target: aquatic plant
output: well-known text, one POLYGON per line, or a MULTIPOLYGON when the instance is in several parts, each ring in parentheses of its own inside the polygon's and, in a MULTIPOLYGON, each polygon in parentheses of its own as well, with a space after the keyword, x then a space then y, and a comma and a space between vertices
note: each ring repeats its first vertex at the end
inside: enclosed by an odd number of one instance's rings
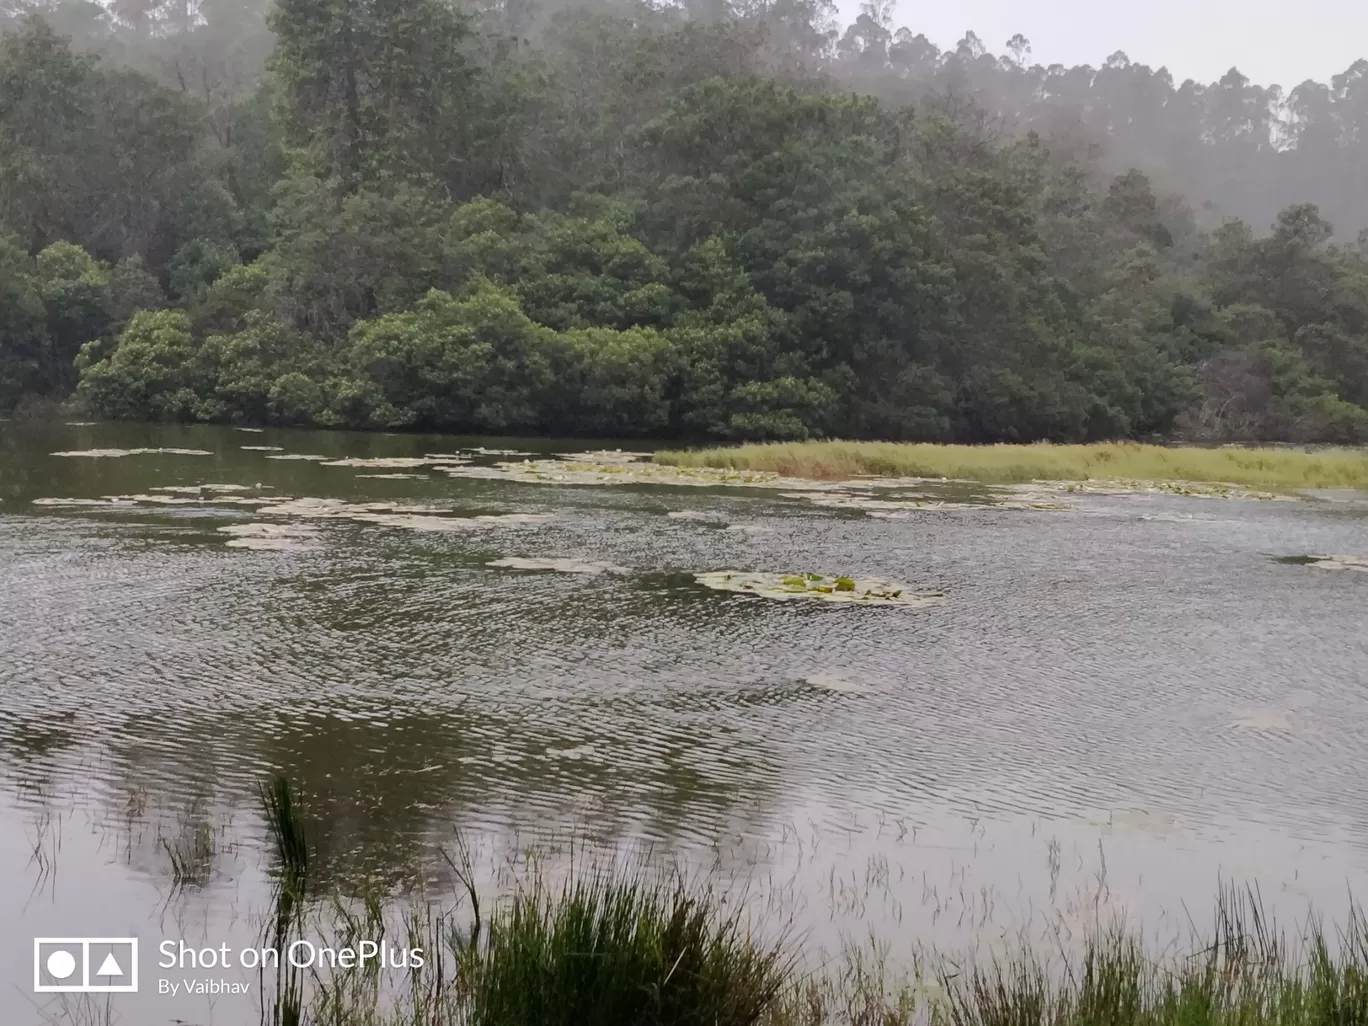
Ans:
POLYGON ((1352 449, 1309 450, 1226 446, 1219 448, 1172 447, 1134 443, 1102 443, 1087 445, 947 445, 912 443, 827 441, 823 442, 775 443, 685 451, 656 452, 655 463, 683 468, 765 473, 818 480, 850 480, 862 475, 968 481, 997 484, 1055 481, 1167 482, 1175 490, 1194 483, 1225 485, 1233 489, 1250 488, 1288 490, 1319 488, 1368 488, 1368 452, 1352 449))
POLYGON ((914 592, 906 585, 870 578, 859 578, 811 573, 793 574, 756 573, 737 570, 723 570, 694 574, 696 582, 708 588, 780 600, 805 599, 874 606, 924 607, 938 603, 944 596, 941 592, 914 592))
POLYGON ((636 458, 609 458, 601 454, 578 454, 577 458, 499 461, 492 465, 438 466, 433 468, 454 477, 539 484, 588 485, 672 485, 705 487, 738 486, 797 489, 831 487, 771 473, 708 468, 677 467, 642 461, 636 458))
POLYGON ((681 881, 592 869, 576 875, 556 891, 537 878, 489 921, 485 940, 477 952, 469 1022, 481 1026, 752 1026, 772 1007, 791 976, 792 958, 779 943, 765 943, 752 936, 737 913, 726 911, 717 896, 704 888, 691 888, 681 881))

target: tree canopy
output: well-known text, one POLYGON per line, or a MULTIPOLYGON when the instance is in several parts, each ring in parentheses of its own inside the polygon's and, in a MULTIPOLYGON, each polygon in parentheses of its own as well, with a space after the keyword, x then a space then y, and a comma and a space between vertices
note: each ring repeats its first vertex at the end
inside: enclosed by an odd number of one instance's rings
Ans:
POLYGON ((622 0, 580 7, 535 0, 469 7, 441 0, 206 0, 190 5, 148 0, 49 0, 0 12, 0 412, 32 399, 77 397, 100 416, 241 423, 742 439, 798 439, 820 435, 966 441, 1164 437, 1352 442, 1368 440, 1368 61, 1321 85, 1260 89, 1234 71, 1213 85, 1181 83, 1116 54, 1100 68, 1037 67, 1020 36, 995 57, 971 34, 949 53, 891 24, 887 6, 870 2, 845 30, 812 0, 653 6, 622 0))

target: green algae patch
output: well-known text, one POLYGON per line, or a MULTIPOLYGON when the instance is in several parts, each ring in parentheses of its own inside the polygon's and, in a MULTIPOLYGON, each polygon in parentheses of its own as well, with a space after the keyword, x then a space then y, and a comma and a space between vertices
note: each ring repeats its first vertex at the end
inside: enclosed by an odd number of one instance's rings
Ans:
POLYGON ((503 568, 533 571, 548 571, 575 574, 629 573, 627 568, 604 562, 571 558, 529 557, 504 557, 485 564, 493 568, 503 568))
POLYGON ((780 600, 809 600, 875 606, 896 606, 918 608, 939 603, 945 596, 940 592, 916 592, 906 585, 872 578, 859 578, 812 573, 794 574, 749 572, 737 570, 722 570, 694 574, 696 582, 711 589, 780 600))
POLYGON ((1360 449, 1336 448, 1316 450, 1230 446, 1211 448, 1152 445, 1126 442, 1079 445, 946 445, 915 443, 825 441, 759 444, 685 451, 662 451, 653 455, 656 463, 681 467, 767 473, 813 480, 850 480, 862 475, 930 480, 958 480, 1003 485, 1037 482, 1145 482, 1183 494, 1208 494, 1180 490, 1195 485, 1212 485, 1217 491, 1263 490, 1282 493, 1307 489, 1368 489, 1368 453, 1360 449))

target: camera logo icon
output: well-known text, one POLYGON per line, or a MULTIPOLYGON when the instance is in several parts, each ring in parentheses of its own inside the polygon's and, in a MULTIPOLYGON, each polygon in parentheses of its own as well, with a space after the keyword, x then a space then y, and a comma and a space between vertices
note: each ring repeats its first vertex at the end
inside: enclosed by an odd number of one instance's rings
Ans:
POLYGON ((132 993, 138 991, 138 942, 136 938, 34 938, 34 993, 132 993))

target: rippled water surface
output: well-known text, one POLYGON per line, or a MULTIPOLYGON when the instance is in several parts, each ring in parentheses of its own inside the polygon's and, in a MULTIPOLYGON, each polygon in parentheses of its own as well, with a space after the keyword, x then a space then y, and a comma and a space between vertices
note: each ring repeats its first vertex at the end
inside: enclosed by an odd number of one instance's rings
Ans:
POLYGON ((1365 725, 1368 721, 1368 574, 1286 560, 1313 554, 1368 555, 1368 506, 1344 495, 1293 503, 1146 495, 1070 497, 1072 510, 942 508, 885 520, 755 487, 571 486, 453 477, 436 467, 327 466, 269 455, 365 458, 465 453, 479 467, 507 457, 469 452, 475 446, 564 453, 554 442, 297 432, 0 423, 0 907, 5 1023, 62 1021, 63 1007, 31 994, 33 936, 140 936, 143 993, 115 1005, 140 1023, 255 1021, 257 1002, 225 997, 209 1008, 155 995, 161 937, 248 938, 266 889, 255 787, 271 770, 288 770, 308 799, 325 876, 335 887, 411 888, 460 830, 486 858, 567 838, 713 872, 768 895, 817 946, 869 929, 897 944, 981 942, 1040 922, 1120 910, 1158 928, 1208 907, 1221 879, 1250 880, 1295 916, 1311 903, 1331 914, 1368 879, 1365 725), (727 568, 866 576, 945 594, 939 605, 906 609, 772 601, 701 588, 692 575, 727 568), (401 507, 364 518, 265 514, 222 497, 334 500, 401 507), (208 835, 213 864, 187 887, 175 886, 172 854, 208 835), (133 494, 187 497, 184 504, 120 506, 37 503, 133 494), (588 562, 576 572, 487 565, 510 557, 588 562), (488 517, 461 531, 403 519, 418 516, 488 517), (205 451, 58 457, 57 452, 136 448, 205 451), (243 491, 167 491, 198 485, 242 485, 243 491))

